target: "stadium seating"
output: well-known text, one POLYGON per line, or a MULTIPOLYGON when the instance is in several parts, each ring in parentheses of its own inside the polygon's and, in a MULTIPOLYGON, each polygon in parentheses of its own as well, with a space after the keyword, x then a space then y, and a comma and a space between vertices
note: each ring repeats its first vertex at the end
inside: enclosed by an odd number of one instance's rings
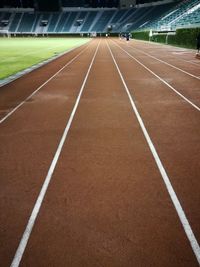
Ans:
POLYGON ((50 21, 48 27, 48 32, 53 33, 55 30, 56 24, 59 18, 60 14, 61 13, 53 13, 50 19, 50 21))
POLYGON ((2 13, 1 11, 0 14, 0 29, 4 29, 9 27, 8 26, 10 22, 10 20, 12 13, 8 12, 2 13))
POLYGON ((197 5, 195 9, 195 5, 193 5, 193 3, 190 5, 188 7, 180 16, 171 23, 172 27, 176 27, 176 28, 180 26, 189 25, 197 24, 199 23, 200 25, 200 2, 198 1, 196 1, 197 5))
POLYGON ((64 26, 62 31, 66 33, 69 32, 70 32, 70 28, 71 28, 75 20, 78 13, 79 12, 70 12, 70 13, 69 17, 64 26))
POLYGON ((32 13, 24 13, 22 18, 19 24, 18 31, 19 32, 32 32, 32 29, 34 25, 34 22, 36 18, 36 14, 32 13))
POLYGON ((184 1, 180 1, 178 5, 174 5, 174 7, 169 10, 161 16, 160 16, 155 20, 149 22, 144 28, 149 29, 154 29, 161 30, 166 28, 167 29, 175 29, 179 24, 179 20, 181 20, 184 25, 184 22, 182 18, 187 16, 187 12, 191 9, 198 4, 199 4, 199 0, 186 0, 184 1))
POLYGON ((90 11, 85 20, 83 23, 83 25, 81 29, 80 28, 80 32, 87 32, 85 33, 89 32, 90 26, 91 28, 92 23, 95 19, 95 18, 97 15, 98 11, 90 11))
POLYGON ((23 13, 19 12, 21 13, 14 13, 13 19, 10 25, 9 30, 10 32, 15 33, 17 29, 18 25, 21 20, 21 18, 23 15, 23 13))
POLYGON ((74 22, 73 23, 73 24, 70 29, 70 32, 74 33, 79 32, 81 28, 83 25, 83 23, 85 19, 88 14, 88 12, 84 11, 86 12, 82 11, 84 12, 79 12, 74 22))
MULTIPOLYGON (((109 26, 114 33, 136 30, 152 29, 157 30, 164 30, 167 28, 174 29, 178 27, 182 27, 192 25, 200 25, 200 4, 199 0, 183 0, 185 1, 165 2, 165 4, 145 5, 136 6, 128 9, 106 8, 91 9, 83 8, 66 8, 61 12, 38 12, 21 10, 7 11, 0 10, 0 21, 8 21, 7 25, 2 23, 1 22, 0 27, 3 31, 4 28, 14 34, 25 33, 41 34, 44 33, 54 34, 73 33, 88 33, 92 32, 103 33, 107 32, 109 26)), ((71 4, 74 5, 75 1, 71 4)), ((66 1, 67 4, 70 1, 66 1)))
POLYGON ((60 32, 61 33, 65 24, 65 23, 67 20, 69 16, 69 12, 65 12, 61 14, 58 22, 55 28, 55 32, 58 33, 60 32))
POLYGON ((107 30, 105 29, 113 15, 114 15, 114 11, 112 10, 105 10, 107 11, 103 11, 100 17, 96 22, 92 28, 91 31, 94 32, 104 32, 107 30))

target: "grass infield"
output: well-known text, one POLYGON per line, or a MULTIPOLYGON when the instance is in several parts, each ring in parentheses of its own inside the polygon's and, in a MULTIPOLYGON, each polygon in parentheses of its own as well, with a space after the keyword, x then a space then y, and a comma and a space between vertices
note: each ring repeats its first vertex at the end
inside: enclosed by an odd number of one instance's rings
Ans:
POLYGON ((0 38, 0 79, 3 79, 7 77, 25 69, 29 67, 45 60, 70 49, 85 43, 89 41, 89 39, 83 38, 0 38))

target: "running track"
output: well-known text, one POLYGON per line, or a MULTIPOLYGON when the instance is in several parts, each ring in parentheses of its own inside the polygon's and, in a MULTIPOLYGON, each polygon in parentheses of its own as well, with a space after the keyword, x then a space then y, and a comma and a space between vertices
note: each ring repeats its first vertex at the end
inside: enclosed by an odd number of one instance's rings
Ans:
POLYGON ((72 51, 39 69, 5 86, 0 89, 0 244, 0 266, 38 266, 100 267, 195 266, 200 266, 200 126, 200 62, 195 57, 193 51, 167 46, 135 41, 128 42, 116 39, 95 39, 89 43, 72 51))

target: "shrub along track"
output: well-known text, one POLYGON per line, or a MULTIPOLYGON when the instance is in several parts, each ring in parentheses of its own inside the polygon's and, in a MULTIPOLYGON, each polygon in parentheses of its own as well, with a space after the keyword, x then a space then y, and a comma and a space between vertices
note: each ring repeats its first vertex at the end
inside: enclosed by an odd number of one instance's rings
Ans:
MULTIPOLYGON (((138 61, 151 67, 156 74, 160 76, 198 107, 200 103, 198 96, 199 80, 139 53, 134 50, 134 44, 116 40, 96 40, 84 46, 88 48, 69 64, 0 124, 0 174, 0 200, 1 206, 0 229, 0 258, 1 266, 9 266, 13 260, 13 266, 64 266, 198 266, 199 248, 197 243, 192 248, 183 228, 137 118, 130 101, 131 95, 168 176, 188 219, 196 241, 200 241, 200 212, 199 208, 200 198, 199 168, 200 144, 200 127, 199 110, 170 89, 170 87, 132 58, 138 56, 138 61), (40 193, 43 181, 51 180, 45 195, 45 190, 40 193), (130 91, 129 98, 126 89, 130 91)), ((82 47, 0 89, 1 119, 25 99, 61 68, 82 51, 82 47)), ((140 48, 148 50, 148 45, 140 43, 140 48)), ((154 56, 158 47, 154 45, 154 56)))

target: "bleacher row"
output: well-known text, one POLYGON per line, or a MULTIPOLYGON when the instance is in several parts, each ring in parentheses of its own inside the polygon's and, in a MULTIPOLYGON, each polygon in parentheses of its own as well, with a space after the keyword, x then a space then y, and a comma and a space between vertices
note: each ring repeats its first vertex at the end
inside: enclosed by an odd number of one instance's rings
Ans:
POLYGON ((153 29, 158 30, 167 27, 173 29, 177 27, 192 24, 200 24, 200 4, 199 0, 184 0, 186 1, 173 2, 164 4, 130 8, 131 9, 91 9, 71 10, 55 13, 51 13, 28 11, 9 11, 5 12, 1 9, 0 14, 0 30, 7 30, 11 33, 29 33, 33 34, 35 33, 39 34, 48 33, 56 34, 61 33, 87 33, 92 32, 103 33, 107 32, 108 28, 112 28, 112 32, 120 32, 136 30, 153 29))
POLYGON ((168 28, 172 30, 176 30, 174 29, 184 26, 195 25, 200 25, 200 0, 183 0, 185 1, 180 1, 171 9, 163 13, 163 15, 155 19, 150 21, 145 25, 141 28, 145 29, 145 28, 158 30, 168 28))

